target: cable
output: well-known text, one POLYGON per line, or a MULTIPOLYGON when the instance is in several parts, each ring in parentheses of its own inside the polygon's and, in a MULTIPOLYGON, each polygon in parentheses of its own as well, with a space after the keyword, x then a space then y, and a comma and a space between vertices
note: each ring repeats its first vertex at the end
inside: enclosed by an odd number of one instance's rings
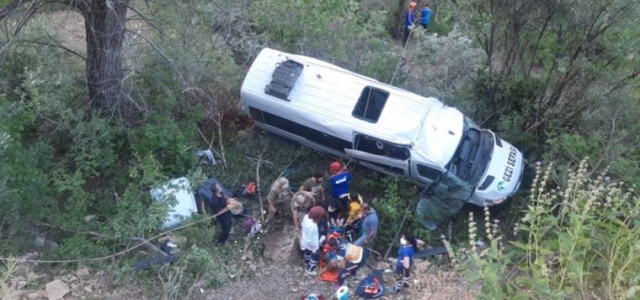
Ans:
POLYGON ((392 85, 395 78, 397 74, 399 68, 404 58, 404 54, 407 47, 411 39, 412 33, 415 28, 415 24, 414 26, 410 31, 409 35, 404 45, 401 53, 401 57, 399 62, 397 65, 393 75, 389 83, 389 85, 392 85))
POLYGON ((149 242, 153 240, 184 228, 186 228, 202 222, 207 221, 224 213, 230 209, 227 207, 215 214, 207 217, 201 220, 180 226, 164 232, 147 239, 132 247, 116 253, 109 255, 100 257, 92 258, 81 259, 65 260, 36 260, 13 258, 0 257, 0 261, 28 262, 33 263, 46 263, 50 264, 57 263, 76 263, 81 262, 102 261, 110 259, 127 253, 144 245, 149 242))

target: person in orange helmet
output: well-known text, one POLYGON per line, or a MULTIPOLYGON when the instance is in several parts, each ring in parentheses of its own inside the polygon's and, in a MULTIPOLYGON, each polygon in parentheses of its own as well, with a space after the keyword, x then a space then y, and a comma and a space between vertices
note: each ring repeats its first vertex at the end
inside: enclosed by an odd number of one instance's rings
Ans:
POLYGON ((329 180, 331 188, 331 196, 334 198, 340 199, 343 207, 348 207, 349 202, 348 198, 349 194, 349 184, 353 177, 350 174, 342 164, 338 162, 334 162, 330 164, 329 168, 332 175, 329 180))
POLYGON ((411 31, 414 27, 414 26, 416 19, 416 9, 417 3, 413 1, 409 4, 409 6, 405 14, 405 20, 404 22, 405 32, 403 40, 403 47, 407 45, 406 44, 409 38, 411 31))

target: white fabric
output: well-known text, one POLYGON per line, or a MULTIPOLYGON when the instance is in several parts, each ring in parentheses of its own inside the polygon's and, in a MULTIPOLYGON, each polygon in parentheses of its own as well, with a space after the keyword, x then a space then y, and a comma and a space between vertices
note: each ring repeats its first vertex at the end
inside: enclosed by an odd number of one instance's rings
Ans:
POLYGON ((301 226, 301 247, 313 251, 317 251, 319 248, 319 233, 317 224, 312 220, 310 219, 308 215, 305 215, 302 221, 301 226))

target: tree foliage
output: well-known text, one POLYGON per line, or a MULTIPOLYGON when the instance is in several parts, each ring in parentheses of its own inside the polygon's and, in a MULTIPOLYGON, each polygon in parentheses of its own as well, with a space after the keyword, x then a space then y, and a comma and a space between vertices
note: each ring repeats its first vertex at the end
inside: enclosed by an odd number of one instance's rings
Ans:
MULTIPOLYGON (((597 287, 596 295, 618 297, 634 293, 638 285, 627 267, 637 264, 629 248, 637 233, 629 216, 636 216, 634 199, 594 175, 606 169, 611 178, 634 184, 640 179, 639 91, 639 1, 626 0, 544 0, 540 1, 464 0, 434 2, 431 30, 414 34, 406 50, 393 36, 407 1, 210 1, 157 0, 153 1, 0 1, 0 221, 2 253, 32 247, 31 233, 42 234, 42 223, 65 228, 49 234, 61 247, 45 253, 52 258, 76 258, 101 255, 126 247, 131 236, 151 236, 168 207, 149 198, 149 189, 173 177, 188 176, 196 187, 208 174, 217 177, 232 191, 242 183, 257 180, 256 167, 260 163, 261 188, 266 195, 271 180, 285 172, 296 185, 334 159, 249 130, 238 99, 242 79, 253 58, 263 46, 315 57, 368 76, 443 100, 523 150, 529 162, 542 158, 555 163, 544 188, 524 192, 496 215, 506 224, 520 221, 528 236, 517 235, 513 249, 497 248, 500 241, 492 240, 488 256, 474 257, 469 269, 477 271, 490 297, 515 296, 531 290, 542 298, 585 296, 584 287, 597 287), (84 51, 67 46, 65 36, 71 34, 48 25, 48 10, 69 10, 84 23, 84 51), (193 167, 195 150, 211 149, 220 163, 212 171, 193 167), (585 156, 591 157, 592 169, 570 170, 585 156), (505 284, 510 275, 504 270, 515 270, 517 280, 505 284), (87 236, 86 231, 100 232, 109 239, 87 236), (569 260, 570 255, 584 258, 578 262, 569 260)), ((405 228, 425 238, 430 235, 411 211, 419 204, 414 187, 355 169, 355 188, 375 205, 382 223, 398 225, 405 219, 405 228)), ((214 231, 204 224, 187 229, 189 254, 177 273, 162 269, 159 277, 166 291, 178 284, 183 292, 200 278, 219 284, 224 279, 214 261, 230 259, 207 244, 214 231)), ((382 251, 395 236, 396 225, 381 228, 374 247, 382 251)), ((496 236, 502 226, 488 224, 491 235, 496 236)))

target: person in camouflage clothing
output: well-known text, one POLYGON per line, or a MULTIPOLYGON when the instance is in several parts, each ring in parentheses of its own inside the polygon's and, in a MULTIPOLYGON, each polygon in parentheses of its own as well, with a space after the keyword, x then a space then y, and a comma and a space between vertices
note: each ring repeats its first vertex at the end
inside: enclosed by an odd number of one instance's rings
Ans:
POLYGON ((285 211, 287 203, 291 201, 293 194, 289 187, 289 180, 285 177, 280 177, 272 183, 270 191, 267 197, 267 199, 269 206, 269 216, 268 220, 270 220, 277 214, 281 212, 285 211))
POLYGON ((300 224, 303 218, 307 213, 311 207, 315 206, 315 199, 313 193, 304 190, 300 190, 294 194, 291 203, 291 208, 293 220, 294 227, 296 231, 300 231, 300 224))

